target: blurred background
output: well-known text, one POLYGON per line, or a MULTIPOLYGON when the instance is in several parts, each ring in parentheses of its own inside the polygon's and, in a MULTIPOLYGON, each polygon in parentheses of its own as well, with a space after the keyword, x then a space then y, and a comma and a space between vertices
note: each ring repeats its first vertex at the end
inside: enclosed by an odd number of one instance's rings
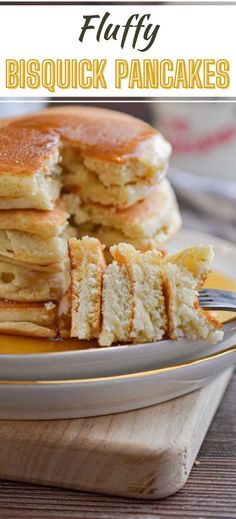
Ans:
MULTIPOLYGON (((219 101, 215 99, 210 102, 158 102, 154 101, 140 102, 97 102, 92 105, 123 111, 147 121, 159 129, 171 144, 173 149, 168 176, 176 192, 182 213, 185 228, 211 233, 236 243, 236 102, 219 101)), ((44 99, 31 102, 16 102, 9 101, 0 103, 0 118, 16 116, 36 111, 55 104, 44 99)), ((59 102, 63 105, 63 99, 59 102)))

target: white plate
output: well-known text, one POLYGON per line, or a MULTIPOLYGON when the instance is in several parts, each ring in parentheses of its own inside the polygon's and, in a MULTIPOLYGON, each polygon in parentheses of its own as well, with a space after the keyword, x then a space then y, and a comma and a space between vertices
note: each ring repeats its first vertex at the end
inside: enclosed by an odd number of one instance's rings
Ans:
POLYGON ((207 358, 177 366, 139 373, 109 377, 73 381, 7 382, 0 382, 0 419, 34 420, 49 419, 62 419, 104 415, 132 410, 156 404, 186 394, 203 386, 210 382, 225 369, 233 365, 236 361, 236 346, 227 351, 212 355, 207 358))
MULTIPOLYGON (((50 353, 10 355, 0 354, 0 380, 10 379, 25 380, 55 380, 106 376, 127 373, 131 373, 148 370, 154 368, 167 366, 174 363, 192 360, 229 347, 236 343, 236 321, 225 325, 225 340, 215 346, 211 346, 202 341, 195 342, 187 340, 171 341, 163 341, 155 343, 126 346, 117 346, 109 348, 101 348, 73 351, 50 353)), ((235 266, 236 262, 236 247, 229 243, 205 234, 188 231, 182 231, 169 247, 170 251, 178 250, 197 243, 212 243, 215 251, 214 269, 231 278, 236 280, 235 266)), ((8 336, 9 350, 17 339, 12 336, 8 336)))
POLYGON ((177 341, 163 341, 156 343, 149 343, 130 346, 119 346, 112 348, 104 349, 106 348, 49 354, 19 355, 0 355, 0 380, 55 380, 78 379, 133 373, 141 371, 165 367, 175 364, 201 358, 209 354, 219 352, 236 344, 236 320, 235 320, 224 325, 225 335, 225 340, 215 345, 211 345, 207 344, 203 341, 192 342, 185 339, 177 341))

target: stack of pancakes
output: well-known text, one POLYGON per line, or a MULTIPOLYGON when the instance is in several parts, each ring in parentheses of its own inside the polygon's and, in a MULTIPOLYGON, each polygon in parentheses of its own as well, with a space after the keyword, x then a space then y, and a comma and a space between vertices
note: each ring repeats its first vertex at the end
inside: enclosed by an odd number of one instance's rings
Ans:
POLYGON ((108 248, 113 244, 123 241, 131 243, 141 249, 146 249, 160 247, 167 243, 180 227, 181 221, 174 193, 168 181, 165 177, 171 150, 170 146, 158 132, 145 123, 123 114, 106 111, 100 111, 102 116, 106 117, 105 121, 100 121, 100 133, 98 141, 97 129, 95 125, 90 136, 95 142, 94 146, 89 150, 78 144, 65 148, 62 161, 63 169, 63 183, 68 210, 73 216, 74 223, 78 226, 80 237, 87 235, 96 237, 108 248))
MULTIPOLYGON (((161 247, 170 240, 180 227, 181 220, 174 193, 169 183, 165 178, 171 148, 159 132, 146 123, 126 114, 103 109, 83 107, 51 109, 13 122, 7 127, 13 128, 15 133, 31 131, 32 143, 36 150, 35 141, 39 135, 43 142, 48 141, 48 146, 55 146, 60 152, 62 173, 61 177, 62 187, 62 194, 73 222, 78 228, 78 236, 89 235, 99 238, 107 247, 120 241, 129 242, 142 249, 161 247)), ((44 175, 44 184, 51 199, 57 197, 60 184, 57 165, 50 183, 44 175)))
POLYGON ((34 130, 15 129, 9 124, 0 129, 0 288, 0 330, 4 332, 45 337, 55 337, 57 333, 57 307, 56 303, 62 296, 69 282, 66 265, 67 261, 67 245, 62 236, 67 224, 67 214, 63 206, 63 202, 58 200, 60 191, 59 170, 59 142, 56 136, 44 135, 34 130))
POLYGON ((180 226, 181 220, 173 191, 165 176, 171 147, 158 132, 147 124, 130 116, 108 110, 84 107, 52 109, 33 115, 1 123, 0 134, 0 331, 53 338, 58 335, 57 306, 70 285, 68 263, 67 240, 70 229, 76 227, 76 234, 80 237, 86 235, 98 237, 107 248, 121 241, 131 243, 142 250, 161 247, 173 236, 180 226))

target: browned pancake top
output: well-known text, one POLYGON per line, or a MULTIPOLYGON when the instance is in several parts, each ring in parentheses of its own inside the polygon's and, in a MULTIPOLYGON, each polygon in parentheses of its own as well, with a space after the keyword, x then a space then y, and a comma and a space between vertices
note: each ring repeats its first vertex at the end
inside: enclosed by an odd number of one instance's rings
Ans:
POLYGON ((44 173, 48 173, 43 163, 56 149, 58 145, 58 140, 57 136, 50 133, 46 134, 32 128, 27 128, 15 126, 13 122, 7 124, 0 128, 0 174, 3 173, 28 176, 34 174, 38 169, 42 169, 44 166, 44 173))
POLYGON ((121 162, 131 158, 139 142, 158 132, 148 124, 143 121, 128 115, 115 111, 97 108, 76 106, 71 107, 53 108, 36 114, 15 120, 9 121, 6 130, 0 129, 0 148, 1 150, 4 138, 1 133, 5 131, 14 138, 14 145, 6 150, 5 157, 10 154, 15 159, 21 147, 20 159, 25 160, 28 164, 35 156, 40 156, 44 146, 50 146, 50 142, 54 142, 56 136, 65 142, 78 147, 80 153, 94 158, 103 159, 114 162, 121 162))

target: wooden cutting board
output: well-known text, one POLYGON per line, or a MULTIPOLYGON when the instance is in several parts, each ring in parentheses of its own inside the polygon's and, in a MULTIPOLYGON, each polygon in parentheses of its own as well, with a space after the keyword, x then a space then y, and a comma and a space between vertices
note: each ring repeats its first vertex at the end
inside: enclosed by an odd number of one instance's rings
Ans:
POLYGON ((186 481, 205 435, 231 376, 233 370, 228 370, 205 388, 168 402, 140 410, 114 415, 92 418, 68 420, 30 422, 0 421, 0 478, 39 483, 89 491, 144 498, 158 498, 170 495, 180 489, 186 481))

